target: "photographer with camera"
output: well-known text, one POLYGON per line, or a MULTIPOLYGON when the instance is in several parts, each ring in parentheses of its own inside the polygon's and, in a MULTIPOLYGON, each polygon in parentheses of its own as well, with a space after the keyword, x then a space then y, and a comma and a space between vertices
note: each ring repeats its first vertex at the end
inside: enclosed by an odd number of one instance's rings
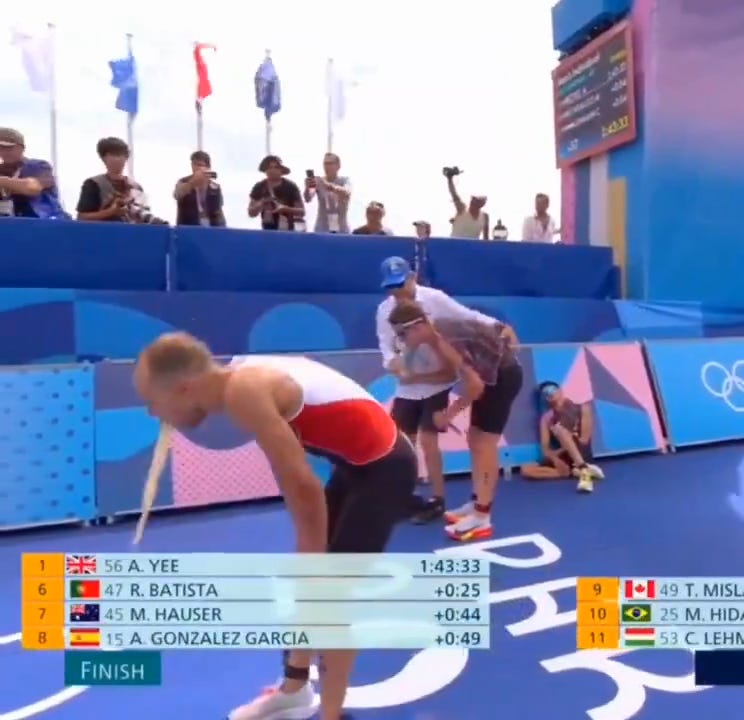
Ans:
POLYGON ((294 231, 296 224, 302 221, 305 215, 305 209, 300 190, 297 184, 285 177, 291 172, 282 162, 278 156, 268 155, 261 161, 258 170, 266 175, 265 179, 256 183, 251 190, 248 211, 249 217, 253 218, 261 216, 262 230, 294 231))
POLYGON ((136 224, 147 224, 168 225, 167 221, 152 215, 142 186, 127 177, 124 172, 129 156, 129 146, 119 138, 108 137, 97 142, 97 152, 106 169, 106 173, 86 179, 82 185, 77 207, 77 219, 83 221, 109 221, 136 224))
POLYGON ((323 160, 323 177, 317 176, 313 170, 306 170, 305 187, 303 195, 305 203, 310 203, 317 195, 318 203, 318 211, 314 231, 318 233, 348 234, 350 232, 348 220, 348 210, 351 193, 351 184, 348 177, 338 176, 341 165, 340 157, 333 153, 326 153, 323 160))
POLYGON ((444 167, 442 172, 447 180, 448 189, 456 210, 456 215, 451 220, 452 228, 451 237, 456 238, 489 240, 489 216, 483 210, 487 200, 486 196, 471 196, 468 207, 464 204, 455 187, 454 178, 460 175, 463 171, 456 167, 444 167))
POLYGON ((190 158, 192 171, 191 175, 180 179, 177 183, 174 192, 174 198, 177 204, 177 225, 213 227, 225 227, 226 223, 223 211, 223 197, 221 188, 217 181, 217 173, 211 170, 211 159, 208 153, 200 150, 193 153, 190 158))

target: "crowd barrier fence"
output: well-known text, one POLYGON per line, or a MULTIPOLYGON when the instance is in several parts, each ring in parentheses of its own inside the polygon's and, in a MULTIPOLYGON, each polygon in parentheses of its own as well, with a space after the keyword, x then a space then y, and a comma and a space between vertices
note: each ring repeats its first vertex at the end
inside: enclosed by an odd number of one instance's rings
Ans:
MULTIPOLYGON (((1 369, 3 430, 0 434, 0 527, 4 529, 67 522, 88 521, 136 512, 140 505, 141 490, 159 428, 137 396, 132 381, 133 363, 127 360, 70 366, 35 366, 1 369)), ((650 374, 642 344, 633 342, 524 346, 519 350, 525 381, 502 440, 501 455, 504 467, 516 467, 539 458, 537 384, 549 379, 560 383, 573 401, 591 403, 595 420, 594 451, 599 458, 641 452, 664 452, 666 444, 659 406, 667 419, 674 442, 709 442, 736 436, 744 438, 744 413, 729 409, 736 426, 709 422, 709 412, 690 414, 698 422, 680 426, 683 408, 676 404, 681 371, 687 380, 688 396, 696 403, 708 398, 704 391, 690 395, 688 383, 700 378, 701 366, 713 362, 730 370, 744 351, 743 341, 692 341, 649 343, 650 374), (682 367, 678 358, 689 355, 692 359, 682 367)), ((184 508, 275 497, 280 494, 268 464, 252 437, 247 438, 221 417, 210 419, 193 432, 175 433, 171 453, 156 502, 157 508, 184 508)), ((395 379, 383 373, 377 351, 305 353, 351 376, 388 407, 394 395, 395 379)), ((465 433, 469 421, 466 412, 455 423, 460 432, 451 431, 441 436, 447 474, 469 472, 465 433)), ((309 458, 322 478, 327 478, 330 468, 325 462, 309 458)), ((731 387, 744 398, 744 386, 731 387)))
POLYGON ((607 299, 619 297, 620 281, 610 248, 582 246, 433 239, 422 243, 411 238, 331 235, 188 227, 140 226, 112 223, 45 222, 3 218, 0 248, 0 287, 94 290, 157 291, 165 290, 307 294, 380 294, 379 264, 391 254, 427 262, 422 272, 432 284, 454 294, 607 299))
MULTIPOLYGON (((165 331, 185 330, 203 339, 217 354, 238 354, 248 352, 289 352, 359 350, 377 346, 374 317, 383 293, 348 295, 312 295, 263 293, 83 291, 60 290, 0 289, 0 365, 55 363, 124 359, 137 356, 143 346, 165 331)), ((457 297, 462 303, 510 324, 524 344, 601 342, 674 338, 693 338, 744 335, 744 311, 731 308, 716 308, 697 303, 654 303, 564 298, 499 297, 466 295, 457 297)))

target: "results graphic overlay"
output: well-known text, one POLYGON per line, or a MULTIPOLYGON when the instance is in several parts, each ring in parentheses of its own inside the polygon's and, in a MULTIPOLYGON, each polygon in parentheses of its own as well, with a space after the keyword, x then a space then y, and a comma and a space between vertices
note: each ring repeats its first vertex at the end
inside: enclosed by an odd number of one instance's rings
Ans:
POLYGON ((193 649, 386 648, 488 648, 490 644, 488 596, 490 590, 488 564, 476 558, 404 554, 366 555, 199 554, 179 555, 74 554, 44 557, 44 570, 55 575, 43 577, 39 556, 24 556, 24 647, 31 649, 67 649, 72 651, 193 649), (40 612, 40 603, 55 621, 55 635, 46 634, 44 644, 38 640, 39 625, 31 622, 40 612))
MULTIPOLYGON (((744 651, 744 578, 579 578, 577 585, 577 649, 602 649, 607 650, 644 648, 683 649, 699 651, 744 651)), ((712 660, 708 667, 717 667, 712 660)), ((744 683, 744 663, 741 675, 744 683)))
POLYGON ((555 130, 557 167, 562 168, 634 140, 637 136, 632 34, 631 25, 626 21, 614 27, 565 60, 553 71, 555 130))

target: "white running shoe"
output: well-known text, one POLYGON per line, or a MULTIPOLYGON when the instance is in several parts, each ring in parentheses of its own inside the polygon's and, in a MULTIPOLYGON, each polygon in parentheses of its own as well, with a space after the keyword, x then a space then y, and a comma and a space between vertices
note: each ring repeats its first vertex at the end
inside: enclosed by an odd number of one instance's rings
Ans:
POLYGON ((472 540, 480 540, 490 538, 493 532, 491 522, 489 516, 482 516, 474 513, 459 519, 456 523, 446 526, 445 531, 450 539, 465 542, 472 540))
POLYGON ((231 711, 226 720, 308 720, 316 714, 315 696, 312 684, 308 682, 298 691, 294 693, 286 693, 276 688, 269 689, 253 701, 231 711))
POLYGON ((474 512, 474 502, 471 500, 458 507, 451 510, 446 510, 443 515, 444 519, 448 524, 452 524, 456 523, 461 519, 470 515, 474 512))
POLYGON ((597 465, 593 464, 588 464, 587 467, 593 479, 598 480, 604 479, 605 477, 603 470, 597 465))
POLYGON ((577 492, 587 494, 593 492, 594 488, 594 481, 591 473, 588 468, 583 468, 579 473, 579 478, 577 486, 577 492))

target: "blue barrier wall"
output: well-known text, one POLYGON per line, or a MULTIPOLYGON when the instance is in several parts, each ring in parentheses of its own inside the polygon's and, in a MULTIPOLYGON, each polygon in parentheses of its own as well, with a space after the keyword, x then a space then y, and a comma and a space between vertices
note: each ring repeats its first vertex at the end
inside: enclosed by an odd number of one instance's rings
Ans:
MULTIPOLYGON (((103 362, 85 366, 11 369, 0 372, 0 410, 5 418, 0 436, 0 528, 5 528, 106 517, 136 511, 140 505, 141 490, 159 428, 134 392, 132 362, 103 362)), ((661 428, 639 343, 590 344, 520 348, 525 381, 504 434, 501 455, 505 466, 515 466, 539 459, 538 421, 540 412, 534 387, 546 378, 561 382, 570 398, 592 404, 595 420, 594 450, 598 456, 663 449, 661 428)), ((171 456, 156 501, 156 507, 190 507, 279 496, 279 492, 269 466, 254 439, 239 432, 222 417, 214 417, 192 433, 174 433, 171 456)), ((334 367, 366 387, 378 400, 389 406, 394 396, 395 380, 383 373, 378 352, 313 353, 310 357, 334 367)), ((469 422, 466 412, 455 420, 460 432, 445 433, 441 439, 446 473, 468 472, 470 465, 465 433, 469 422)), ((312 459, 313 466, 321 477, 329 476, 328 464, 312 459)))
POLYGON ((670 445, 678 447, 744 438, 744 340, 735 338, 710 341, 652 341, 647 343, 647 353, 660 399, 670 445))
MULTIPOLYGON (((75 288, 81 290, 162 290, 167 286, 184 291, 264 292, 302 294, 376 294, 380 287, 379 267, 384 258, 395 254, 411 260, 424 255, 416 241, 410 238, 366 237, 194 228, 170 228, 159 226, 133 226, 104 223, 42 222, 18 219, 3 219, 0 249, 0 288, 75 288)), ((451 294, 469 294, 606 299, 618 296, 618 279, 610 248, 578 248, 528 243, 427 240, 425 276, 451 294)))
POLYGON ((0 433, 0 527, 92 519, 97 516, 95 477, 94 422, 94 367, 90 366, 24 369, 0 372, 0 412, 2 416, 2 429, 0 433))
MULTIPOLYGON (((184 329, 204 339, 216 353, 329 351, 376 348, 374 317, 382 293, 352 295, 284 295, 269 293, 190 293, 41 290, 0 290, 0 364, 54 363, 87 360, 134 358, 158 333, 184 329)), ((513 325, 522 343, 532 344, 676 338, 718 337, 744 334, 744 311, 695 303, 644 303, 579 299, 460 296, 459 301, 513 325)))

